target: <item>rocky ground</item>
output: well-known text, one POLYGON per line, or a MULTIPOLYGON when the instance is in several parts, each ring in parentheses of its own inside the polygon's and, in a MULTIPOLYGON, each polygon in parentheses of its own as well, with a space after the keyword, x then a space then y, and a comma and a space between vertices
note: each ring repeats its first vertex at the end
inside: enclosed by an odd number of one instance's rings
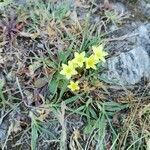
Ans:
MULTIPOLYGON (((129 1, 123 0, 105 1, 67 0, 70 10, 68 14, 69 18, 57 27, 57 33, 52 27, 47 35, 44 25, 40 25, 40 33, 33 34, 30 30, 30 25, 25 21, 26 27, 22 23, 26 19, 23 15, 22 10, 17 12, 21 16, 16 16, 16 9, 9 6, 7 11, 1 13, 0 48, 0 75, 1 81, 0 90, 5 82, 5 90, 0 92, 1 108, 0 112, 1 116, 0 123, 0 139, 2 149, 30 149, 31 132, 32 128, 30 112, 34 111, 42 105, 42 98, 52 94, 48 92, 49 82, 48 74, 53 74, 54 69, 49 68, 52 66, 42 66, 31 58, 34 56, 41 57, 41 59, 47 57, 46 46, 50 47, 53 57, 57 53, 56 49, 65 50, 70 44, 71 39, 60 39, 61 34, 60 29, 67 33, 78 34, 75 48, 80 46, 82 44, 79 30, 86 21, 86 17, 91 10, 89 18, 90 30, 93 28, 92 34, 96 35, 100 32, 102 40, 106 45, 105 49, 109 54, 103 72, 98 75, 99 80, 104 82, 103 91, 98 90, 92 91, 90 95, 100 95, 100 101, 104 102, 106 98, 111 102, 116 102, 119 107, 106 123, 110 121, 116 130, 112 131, 110 127, 106 126, 106 132, 104 136, 106 146, 102 147, 97 147, 99 141, 93 138, 95 129, 92 133, 82 134, 85 129, 85 125, 89 123, 84 115, 80 113, 70 113, 66 115, 65 129, 59 120, 54 113, 59 113, 54 109, 58 105, 50 102, 51 106, 55 104, 52 111, 48 111, 48 120, 55 121, 52 123, 44 121, 41 125, 45 130, 50 131, 52 135, 47 134, 41 129, 44 134, 40 134, 37 144, 37 149, 47 150, 50 149, 63 149, 60 145, 57 140, 61 139, 61 136, 66 136, 62 131, 66 131, 67 137, 66 140, 68 149, 74 150, 89 149, 99 149, 97 150, 105 149, 110 150, 113 143, 113 134, 108 132, 114 132, 120 138, 120 142, 115 143, 113 149, 119 150, 124 149, 147 149, 150 133, 150 122, 144 118, 145 114, 149 119, 150 101, 150 14, 150 0, 133 0, 129 1), (128 145, 128 140, 132 137, 132 133, 136 135, 132 142, 128 145), (140 141, 141 145, 133 145, 134 141, 140 141), (78 129, 81 133, 81 138, 77 137, 80 134, 74 129, 78 129), (36 69, 29 69, 32 63, 36 69), (21 28, 24 28, 31 33, 26 33, 21 28), (78 29, 71 25, 73 23, 77 25, 78 29), (15 17, 20 19, 19 24, 16 20, 15 17), (123 109, 125 103, 129 106, 123 109), (123 134, 126 130, 129 134, 123 134), (4 99, 9 99, 5 103, 4 99), (10 18, 6 18, 9 14, 10 18), (132 118, 132 113, 135 114, 132 118), (135 130, 138 130, 137 135, 135 130), (130 137, 125 139, 125 136, 130 137), (118 131, 117 128, 122 129, 118 131), (131 131, 127 129, 129 127, 131 131)), ((15 0, 17 5, 23 6, 28 4, 26 0, 15 0)), ((80 104, 74 102, 75 108, 80 106, 80 104)), ((51 22, 51 27, 56 26, 55 22, 51 22)), ((91 107, 96 107, 94 102, 91 107)), ((72 108, 72 104, 66 105, 72 108)), ((59 2, 55 2, 56 7, 57 6, 59 2)), ((62 105, 57 107, 62 109, 62 105)), ((32 27, 31 30, 37 30, 32 27)), ((45 101, 45 106, 50 107, 48 106, 45 101)), ((90 41, 86 41, 89 45, 90 41)), ((83 103, 81 99, 81 105, 83 103)))

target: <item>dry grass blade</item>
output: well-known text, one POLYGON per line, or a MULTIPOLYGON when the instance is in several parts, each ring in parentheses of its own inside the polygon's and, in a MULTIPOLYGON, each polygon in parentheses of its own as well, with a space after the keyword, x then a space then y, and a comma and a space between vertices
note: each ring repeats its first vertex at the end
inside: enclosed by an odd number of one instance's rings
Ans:
POLYGON ((74 130, 71 136, 70 135, 70 139, 69 148, 72 150, 83 150, 83 149, 79 141, 79 140, 81 137, 79 130, 75 129, 74 130))
POLYGON ((59 111, 55 112, 55 114, 58 120, 61 125, 62 129, 61 131, 60 142, 60 150, 65 150, 67 146, 66 144, 67 138, 66 127, 65 114, 66 106, 64 102, 62 102, 61 105, 61 111, 59 111))

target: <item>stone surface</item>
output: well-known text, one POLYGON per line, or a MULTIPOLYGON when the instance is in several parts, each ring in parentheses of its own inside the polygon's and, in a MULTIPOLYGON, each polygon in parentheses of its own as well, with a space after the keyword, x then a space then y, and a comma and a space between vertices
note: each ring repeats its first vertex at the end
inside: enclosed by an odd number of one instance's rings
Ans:
MULTIPOLYGON (((104 76, 110 80, 115 80, 117 83, 125 85, 131 85, 140 82, 142 78, 146 78, 146 79, 150 80, 150 24, 142 24, 138 23, 138 25, 133 25, 128 27, 132 30, 128 30, 127 26, 126 29, 118 31, 118 35, 122 36, 126 35, 124 36, 128 37, 123 40, 119 40, 113 41, 111 42, 108 48, 110 52, 115 53, 113 54, 115 55, 108 59, 107 64, 108 71, 104 74, 101 76, 104 76)), ((116 33, 115 36, 117 35, 116 33)))
POLYGON ((124 14, 130 11, 128 9, 123 3, 119 2, 115 2, 117 3, 112 3, 112 9, 118 13, 120 16, 120 14, 124 14))
POLYGON ((22 5, 27 3, 27 0, 15 0, 15 3, 22 5))
POLYGON ((139 0, 138 3, 138 8, 141 12, 141 13, 150 19, 150 0, 139 0))
POLYGON ((0 143, 4 141, 7 135, 8 124, 5 122, 4 122, 0 124, 0 143))

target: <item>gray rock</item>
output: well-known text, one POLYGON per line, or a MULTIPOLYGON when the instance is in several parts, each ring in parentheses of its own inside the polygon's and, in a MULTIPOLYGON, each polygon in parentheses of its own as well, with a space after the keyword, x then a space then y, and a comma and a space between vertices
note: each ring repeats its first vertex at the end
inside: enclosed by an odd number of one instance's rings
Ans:
POLYGON ((125 53, 121 53, 119 56, 111 58, 108 61, 108 66, 109 70, 107 74, 108 78, 111 80, 115 79, 115 80, 119 82, 119 84, 134 84, 140 81, 142 77, 146 77, 149 78, 150 74, 150 59, 147 52, 142 48, 144 47, 136 47, 136 48, 130 51, 125 53))
POLYGON ((142 14, 149 18, 150 18, 150 0, 139 0, 138 3, 138 8, 141 12, 142 14))
POLYGON ((105 77, 104 76, 111 81, 115 79, 119 84, 127 85, 131 85, 140 82, 142 78, 146 78, 146 79, 150 80, 150 24, 142 24, 137 27, 138 28, 133 29, 133 25, 131 28, 134 30, 131 33, 130 30, 125 34, 129 37, 122 41, 119 41, 111 42, 109 48, 111 51, 113 47, 116 54, 115 55, 108 59, 107 63, 108 71, 101 76, 105 77), (135 36, 131 36, 132 34, 136 34, 135 36), (114 49, 114 45, 116 45, 115 47, 114 49))
POLYGON ((15 0, 14 2, 20 5, 23 5, 27 3, 27 0, 15 0))
POLYGON ((0 144, 2 144, 1 141, 2 143, 5 139, 7 135, 8 124, 6 122, 2 122, 4 123, 1 123, 0 128, 0 144))
POLYGON ((117 3, 113 3, 112 8, 114 10, 119 14, 124 14, 128 12, 129 11, 127 7, 122 3, 120 2, 115 2, 117 3))

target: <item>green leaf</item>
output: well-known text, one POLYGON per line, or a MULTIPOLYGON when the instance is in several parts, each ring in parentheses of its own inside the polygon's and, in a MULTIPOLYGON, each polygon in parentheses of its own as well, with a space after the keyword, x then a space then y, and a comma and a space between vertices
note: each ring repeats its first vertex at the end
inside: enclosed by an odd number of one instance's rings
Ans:
POLYGON ((37 128, 33 121, 32 120, 31 129, 32 129, 31 134, 31 150, 36 150, 36 143, 38 136, 37 128))
POLYGON ((89 110, 92 118, 93 117, 95 120, 97 117, 97 115, 93 108, 89 108, 89 110))
POLYGON ((52 79, 49 84, 49 87, 50 93, 54 96, 57 91, 58 85, 59 82, 55 79, 52 79))
POLYGON ((84 133, 86 134, 90 134, 93 130, 92 131, 93 126, 91 124, 87 124, 87 125, 84 129, 84 133))
POLYGON ((106 127, 106 119, 103 113, 99 119, 99 121, 98 126, 99 124, 98 129, 99 129, 98 134, 98 143, 96 149, 99 149, 104 150, 105 141, 106 127))
POLYGON ((57 68, 56 62, 48 60, 45 62, 48 67, 51 67, 55 69, 57 68))
POLYGON ((67 59, 71 53, 71 51, 67 50, 69 51, 63 52, 65 51, 59 51, 58 53, 59 61, 63 63, 65 63, 67 59))
POLYGON ((5 101, 5 98, 3 93, 3 89, 5 84, 5 80, 1 79, 0 80, 0 100, 5 101))
POLYGON ((84 116, 89 117, 86 113, 85 114, 83 110, 85 109, 85 106, 80 106, 80 107, 74 110, 75 109, 67 109, 70 111, 74 113, 76 113, 84 116))
POLYGON ((67 99, 64 101, 66 105, 76 101, 76 100, 80 99, 80 96, 82 95, 76 95, 72 97, 67 99))
POLYGON ((0 80, 0 90, 2 90, 5 84, 5 80, 1 79, 0 80))
POLYGON ((99 75, 99 80, 100 80, 106 83, 110 84, 114 84, 119 85, 118 82, 118 80, 116 79, 111 79, 113 80, 108 79, 105 75, 101 75, 100 77, 99 75))
POLYGON ((114 112, 119 111, 123 109, 128 108, 128 105, 123 105, 122 103, 122 105, 118 103, 114 102, 106 102, 102 104, 104 105, 103 106, 106 112, 109 111, 110 112, 114 112))
POLYGON ((65 92, 66 92, 67 88, 68 82, 63 81, 59 83, 60 85, 59 86, 61 90, 59 96, 58 100, 56 101, 59 101, 62 97, 65 92))

